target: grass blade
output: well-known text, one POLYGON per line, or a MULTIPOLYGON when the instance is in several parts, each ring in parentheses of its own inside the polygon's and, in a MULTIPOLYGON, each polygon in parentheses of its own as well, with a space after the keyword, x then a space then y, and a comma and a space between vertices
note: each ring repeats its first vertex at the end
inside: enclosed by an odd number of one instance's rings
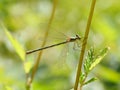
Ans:
POLYGON ((5 27, 6 26, 3 26, 4 32, 5 30, 6 36, 7 36, 9 40, 12 44, 15 50, 20 57, 23 62, 25 59, 25 51, 19 43, 11 34, 5 27))

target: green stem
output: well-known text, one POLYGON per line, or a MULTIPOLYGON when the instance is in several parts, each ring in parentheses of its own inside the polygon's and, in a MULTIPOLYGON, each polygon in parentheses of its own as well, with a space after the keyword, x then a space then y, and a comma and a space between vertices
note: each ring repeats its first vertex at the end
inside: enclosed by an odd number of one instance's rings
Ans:
MULTIPOLYGON (((46 34, 45 32, 44 40, 41 47, 44 47, 46 43, 48 35, 50 28, 51 25, 54 18, 55 11, 57 3, 58 0, 54 0, 52 12, 50 19, 48 23, 48 25, 46 29, 46 34)), ((39 61, 40 62, 43 51, 40 51, 38 54, 38 55, 35 65, 34 65, 32 73, 30 78, 28 82, 27 83, 26 87, 28 87, 25 89, 30 90, 30 87, 33 80, 36 72, 39 65, 39 61)))
MULTIPOLYGON (((90 10, 89 17, 87 23, 85 34, 83 41, 81 52, 79 61, 78 66, 76 77, 75 86, 74 85, 74 90, 77 90, 79 82, 79 79, 81 71, 83 59, 85 51, 86 46, 89 33, 90 29, 90 27, 92 19, 93 14, 96 1, 97 0, 92 0, 92 2, 90 10)), ((82 88, 82 87, 81 86, 81 88, 82 88)))

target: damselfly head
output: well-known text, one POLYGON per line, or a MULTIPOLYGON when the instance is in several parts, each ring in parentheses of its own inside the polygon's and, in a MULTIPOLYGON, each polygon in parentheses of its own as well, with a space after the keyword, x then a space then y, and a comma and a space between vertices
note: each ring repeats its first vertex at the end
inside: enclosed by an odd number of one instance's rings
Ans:
POLYGON ((76 33, 76 38, 80 40, 82 38, 77 34, 76 33))

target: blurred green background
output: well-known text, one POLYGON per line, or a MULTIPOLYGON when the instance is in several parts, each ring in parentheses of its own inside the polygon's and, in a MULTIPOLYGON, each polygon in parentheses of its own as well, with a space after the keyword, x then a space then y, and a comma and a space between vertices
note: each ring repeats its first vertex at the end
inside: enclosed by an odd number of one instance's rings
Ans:
MULTIPOLYGON (((120 56, 119 52, 120 48, 120 42, 119 38, 120 32, 119 30, 120 26, 120 0, 97 0, 93 18, 91 26, 90 34, 89 35, 87 48, 86 50, 90 49, 90 47, 94 47, 96 51, 108 46, 111 48, 107 55, 102 61, 91 73, 89 77, 97 76, 98 80, 92 83, 85 86, 82 90, 120 90, 120 56)), ((0 0, 0 20, 23 47, 26 50, 34 49, 40 47, 45 31, 46 33, 46 28, 50 18, 53 4, 53 0, 0 0)), ((72 45, 74 44, 70 44, 68 48, 66 45, 64 45, 49 49, 44 51, 42 58, 40 62, 39 67, 32 85, 32 90, 68 90, 74 86, 76 69, 79 57, 79 50, 73 50, 72 45)), ((65 35, 71 36, 75 36, 75 34, 79 34, 83 37, 84 33, 90 8, 91 0, 58 0, 55 14, 54 19, 51 26, 46 46, 55 43, 60 42, 65 40, 65 35)), ((0 90, 25 90, 25 83, 26 79, 23 64, 6 35, 5 34, 3 29, 0 25, 0 90)), ((35 54, 28 55, 27 58, 33 65, 35 61, 38 53, 33 53, 35 54)))

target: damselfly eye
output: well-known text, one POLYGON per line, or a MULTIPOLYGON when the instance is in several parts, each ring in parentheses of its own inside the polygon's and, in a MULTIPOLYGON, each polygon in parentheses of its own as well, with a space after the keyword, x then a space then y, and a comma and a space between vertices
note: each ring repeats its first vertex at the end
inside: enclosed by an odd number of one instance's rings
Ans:
POLYGON ((79 40, 80 39, 82 38, 80 36, 76 34, 76 36, 79 40))

